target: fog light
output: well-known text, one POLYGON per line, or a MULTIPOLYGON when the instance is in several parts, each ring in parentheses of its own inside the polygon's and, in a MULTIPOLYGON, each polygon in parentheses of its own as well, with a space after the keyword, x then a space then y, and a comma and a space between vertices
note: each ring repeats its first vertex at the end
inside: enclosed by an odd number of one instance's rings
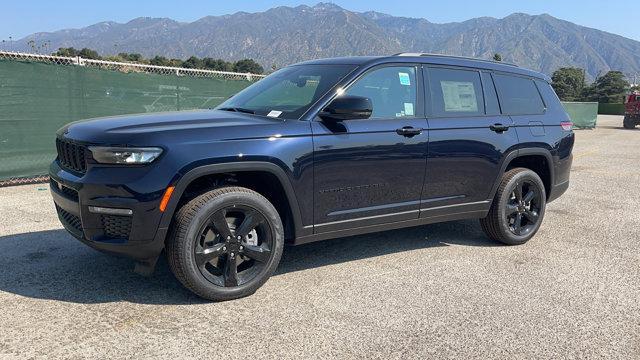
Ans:
POLYGON ((102 214, 115 215, 126 216, 130 216, 133 214, 133 210, 129 209, 109 208, 90 206, 89 207, 89 211, 92 213, 102 214))

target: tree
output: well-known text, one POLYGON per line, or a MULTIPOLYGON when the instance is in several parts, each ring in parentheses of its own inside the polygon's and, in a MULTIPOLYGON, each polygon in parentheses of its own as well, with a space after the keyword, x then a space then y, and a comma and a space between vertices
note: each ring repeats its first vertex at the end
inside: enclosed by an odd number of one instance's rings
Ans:
POLYGON ((195 56, 192 56, 186 60, 182 63, 182 67, 184 68, 195 69, 199 69, 203 68, 203 61, 195 56))
POLYGON ((499 62, 503 61, 502 60, 502 58, 501 54, 497 53, 495 53, 493 57, 493 60, 499 62))
POLYGON ((578 101, 582 99, 583 91, 585 87, 585 73, 583 69, 570 67, 564 67, 555 71, 552 76, 552 85, 556 93, 562 101, 578 101))
POLYGON ((264 70, 262 66, 253 60, 251 59, 245 59, 237 61, 234 65, 233 71, 238 72, 245 73, 262 74, 264 70))
POLYGON ((150 60, 150 64, 152 65, 161 66, 171 66, 171 61, 165 57, 156 55, 155 57, 150 60))
POLYGON ((138 53, 127 53, 123 52, 118 54, 118 58, 119 57, 125 61, 134 62, 143 62, 144 59, 142 55, 138 53))
POLYGON ((599 77, 593 84, 585 89, 584 94, 587 100, 592 101, 596 101, 600 103, 620 103, 624 102, 624 96, 629 88, 629 84, 622 72, 618 71, 610 71, 604 75, 599 77))
POLYGON ((98 60, 102 58, 101 57, 98 53, 97 51, 90 49, 86 48, 82 48, 78 53, 78 56, 88 59, 94 59, 98 60))
POLYGON ((224 60, 220 59, 204 58, 203 61, 203 66, 205 69, 221 71, 232 71, 233 69, 233 64, 224 60))
POLYGON ((70 48, 59 48, 56 52, 52 54, 53 56, 72 57, 77 57, 79 53, 79 51, 72 47, 68 47, 70 48))

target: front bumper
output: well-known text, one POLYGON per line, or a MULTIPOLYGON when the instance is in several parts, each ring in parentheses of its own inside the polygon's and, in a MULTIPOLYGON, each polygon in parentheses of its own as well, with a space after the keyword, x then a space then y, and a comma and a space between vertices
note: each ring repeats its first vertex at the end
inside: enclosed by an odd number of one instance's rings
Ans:
POLYGON ((167 229, 159 227, 163 213, 158 209, 163 190, 146 193, 137 192, 122 184, 126 183, 120 176, 131 177, 131 172, 140 172, 140 169, 111 169, 108 177, 103 174, 85 174, 80 176, 61 168, 58 162, 54 161, 50 167, 50 186, 52 195, 60 221, 68 232, 82 242, 96 250, 129 257, 139 260, 145 260, 157 257, 163 249, 167 229), (115 215, 90 212, 89 207, 128 209, 132 210, 132 215, 115 215))

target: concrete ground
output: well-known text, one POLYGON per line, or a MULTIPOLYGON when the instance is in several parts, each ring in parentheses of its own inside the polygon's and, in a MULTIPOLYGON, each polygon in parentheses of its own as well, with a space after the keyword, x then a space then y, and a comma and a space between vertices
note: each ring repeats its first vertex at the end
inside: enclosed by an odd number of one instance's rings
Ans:
POLYGON ((252 297, 223 303, 206 303, 179 286, 164 262, 150 279, 132 274, 132 262, 94 252, 61 230, 46 185, 0 188, 0 358, 213 358, 405 358, 640 358, 640 130, 623 130, 621 117, 600 117, 597 130, 578 130, 570 191, 549 206, 545 221, 538 235, 525 246, 507 247, 487 240, 476 221, 453 222, 317 243, 286 249, 277 274, 252 297))

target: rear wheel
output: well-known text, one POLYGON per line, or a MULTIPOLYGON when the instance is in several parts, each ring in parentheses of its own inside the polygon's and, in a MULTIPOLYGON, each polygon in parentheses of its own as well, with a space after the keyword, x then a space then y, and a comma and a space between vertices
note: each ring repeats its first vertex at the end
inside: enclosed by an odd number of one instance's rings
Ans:
POLYGON ((249 189, 238 187, 224 187, 207 192, 188 202, 178 211, 167 246, 167 255, 169 264, 177 279, 186 287, 201 297, 211 300, 230 300, 250 295, 266 282, 276 269, 281 257, 284 241, 283 227, 277 211, 269 201, 261 195, 249 189))
POLYGON ((543 182, 535 172, 524 168, 515 168, 504 174, 487 217, 480 220, 482 228, 489 238, 510 245, 517 245, 524 244, 533 237, 540 227, 544 216, 546 205, 546 194, 543 182))
POLYGON ((623 125, 625 129, 634 129, 636 125, 636 119, 633 117, 626 115, 625 116, 623 121, 623 125))

